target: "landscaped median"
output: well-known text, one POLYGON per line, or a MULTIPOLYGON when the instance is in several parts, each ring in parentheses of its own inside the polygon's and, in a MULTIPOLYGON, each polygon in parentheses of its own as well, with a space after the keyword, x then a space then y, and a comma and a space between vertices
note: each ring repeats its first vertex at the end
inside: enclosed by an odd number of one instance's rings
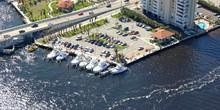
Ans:
POLYGON ((65 33, 61 34, 61 37, 67 37, 65 38, 71 37, 85 31, 87 31, 87 32, 92 29, 103 25, 108 23, 110 22, 106 19, 102 19, 93 23, 87 24, 88 25, 81 26, 81 24, 79 24, 79 28, 73 28, 73 30, 65 33))
MULTIPOLYGON (((80 23, 78 29, 77 27, 76 29, 77 25, 71 25, 70 28, 74 28, 70 31, 68 32, 65 32, 59 35, 62 37, 68 38, 78 34, 85 31, 89 32, 88 31, 90 30, 103 25, 108 23, 110 22, 106 19, 103 19, 96 21, 92 23, 84 25, 84 27, 83 25, 82 27, 80 23)), ((44 44, 48 42, 49 41, 51 40, 48 38, 46 38, 39 41, 40 42, 44 44)))

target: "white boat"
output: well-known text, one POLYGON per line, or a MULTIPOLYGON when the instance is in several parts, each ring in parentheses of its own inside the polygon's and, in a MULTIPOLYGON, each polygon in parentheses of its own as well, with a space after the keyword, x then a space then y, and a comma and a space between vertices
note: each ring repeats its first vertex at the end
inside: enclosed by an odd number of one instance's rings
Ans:
POLYGON ((71 65, 74 66, 79 64, 81 60, 82 56, 82 54, 80 53, 71 61, 71 65))
POLYGON ((47 59, 53 59, 59 55, 59 51, 56 49, 52 50, 47 56, 47 59))
POLYGON ((79 63, 79 67, 86 67, 86 64, 87 66, 90 60, 90 56, 89 55, 85 55, 85 56, 82 61, 82 62, 79 63))
POLYGON ((108 75, 110 72, 111 71, 107 70, 99 73, 99 77, 102 78, 108 75))
POLYGON ((61 61, 65 59, 68 55, 69 54, 65 51, 62 51, 56 58, 57 61, 61 61))
POLYGON ((98 59, 94 57, 93 59, 92 57, 92 59, 88 65, 86 67, 87 70, 92 70, 98 63, 98 59))
POLYGON ((111 74, 117 74, 127 71, 129 69, 127 67, 120 65, 118 65, 114 68, 110 69, 111 74))
POLYGON ((105 61, 107 60, 101 60, 99 64, 98 63, 98 67, 97 65, 94 69, 93 67, 93 72, 96 73, 98 73, 102 71, 107 68, 110 64, 105 61))

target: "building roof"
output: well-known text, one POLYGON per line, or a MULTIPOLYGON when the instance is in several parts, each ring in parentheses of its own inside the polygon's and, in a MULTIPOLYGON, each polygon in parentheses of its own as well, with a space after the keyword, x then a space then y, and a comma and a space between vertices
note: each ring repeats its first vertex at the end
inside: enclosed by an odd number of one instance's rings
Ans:
POLYGON ((150 35, 152 35, 152 36, 157 38, 160 39, 164 39, 171 36, 175 35, 175 33, 173 33, 167 30, 158 28, 154 30, 158 31, 156 32, 150 35))
POLYGON ((60 0, 58 4, 56 6, 60 8, 68 8, 72 6, 73 2, 69 0, 60 0))

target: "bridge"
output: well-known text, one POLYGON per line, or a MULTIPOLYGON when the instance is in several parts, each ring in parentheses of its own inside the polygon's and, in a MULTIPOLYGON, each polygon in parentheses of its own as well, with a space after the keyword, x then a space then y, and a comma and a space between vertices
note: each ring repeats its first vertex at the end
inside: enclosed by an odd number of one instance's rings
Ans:
MULTIPOLYGON (((125 4, 121 2, 115 2, 110 4, 112 4, 112 7, 108 8, 104 5, 99 5, 91 7, 86 9, 63 15, 47 19, 39 21, 32 23, 22 25, 18 26, 3 30, 0 31, 0 49, 3 48, 9 47, 12 39, 12 38, 17 36, 32 35, 32 33, 41 31, 47 29, 55 29, 64 27, 69 25, 70 24, 74 24, 88 20, 94 16, 89 14, 90 13, 88 12, 92 10, 97 16, 108 12, 113 11, 117 9, 121 8, 121 6, 128 6, 128 4, 125 4), (36 23, 38 23, 38 27, 32 28, 31 26, 36 23), (12 37, 8 38, 4 38, 4 35, 9 35, 12 37), (78 14, 79 12, 83 12, 84 14, 80 16, 78 14), (20 30, 25 30, 25 32, 23 33, 19 33, 20 30), (3 42, 7 42, 5 43, 3 45, 3 42), (8 45, 5 45, 6 44, 8 45)), ((133 2, 129 4, 129 5, 133 4, 135 0, 132 0, 133 2)))

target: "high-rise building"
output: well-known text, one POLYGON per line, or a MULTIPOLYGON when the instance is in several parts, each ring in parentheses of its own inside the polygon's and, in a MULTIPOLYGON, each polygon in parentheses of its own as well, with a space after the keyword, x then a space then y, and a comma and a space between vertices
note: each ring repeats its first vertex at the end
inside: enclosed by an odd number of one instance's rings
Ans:
POLYGON ((196 6, 197 0, 142 0, 143 8, 144 12, 149 13, 149 12, 156 16, 158 16, 156 17, 164 22, 164 23, 173 25, 182 28, 180 29, 189 28, 193 28, 194 26, 194 19, 196 10, 196 6))

